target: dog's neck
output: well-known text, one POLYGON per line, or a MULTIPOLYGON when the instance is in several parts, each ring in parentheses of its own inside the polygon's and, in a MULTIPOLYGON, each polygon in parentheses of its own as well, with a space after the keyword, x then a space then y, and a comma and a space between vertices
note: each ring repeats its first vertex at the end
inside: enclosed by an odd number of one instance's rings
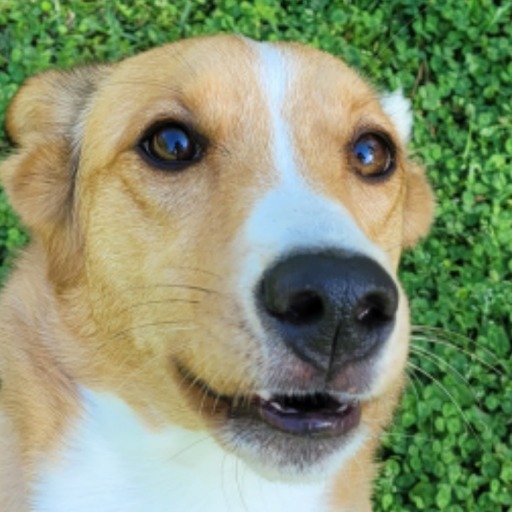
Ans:
MULTIPOLYGON (((13 410, 10 421, 17 435, 23 464, 29 473, 40 452, 51 451, 65 427, 65 423, 78 412, 76 386, 65 366, 66 355, 62 349, 70 338, 61 321, 53 288, 47 280, 44 259, 37 245, 31 244, 18 261, 16 270, 11 275, 3 292, 0 307, 0 322, 3 347, 0 363, 0 374, 2 381, 0 399, 7 410, 13 410), (48 414, 48 411, 58 411, 58 414, 48 414)), ((71 344, 67 350, 72 350, 71 344)))
POLYGON ((329 510, 327 486, 325 482, 295 484, 270 480, 258 474, 236 457, 226 453, 208 434, 172 427, 159 431, 153 430, 142 422, 129 407, 112 395, 105 395, 83 390, 85 415, 67 443, 68 447, 59 464, 42 472, 43 476, 36 485, 35 512, 50 510, 54 512, 110 511, 139 512, 187 511, 214 512, 268 512, 280 510, 292 510, 296 512, 321 512, 329 510))

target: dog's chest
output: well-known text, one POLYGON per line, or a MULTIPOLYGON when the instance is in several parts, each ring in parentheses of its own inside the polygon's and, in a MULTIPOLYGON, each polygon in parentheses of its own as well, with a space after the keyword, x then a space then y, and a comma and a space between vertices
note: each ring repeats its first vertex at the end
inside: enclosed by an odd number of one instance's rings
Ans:
POLYGON ((322 485, 304 485, 273 482, 258 475, 237 458, 225 452, 206 433, 193 433, 176 427, 157 433, 148 431, 127 407, 118 400, 86 392, 90 407, 88 415, 74 434, 60 465, 46 468, 36 484, 33 512, 275 512, 289 510, 296 512, 324 512, 326 496, 322 485))

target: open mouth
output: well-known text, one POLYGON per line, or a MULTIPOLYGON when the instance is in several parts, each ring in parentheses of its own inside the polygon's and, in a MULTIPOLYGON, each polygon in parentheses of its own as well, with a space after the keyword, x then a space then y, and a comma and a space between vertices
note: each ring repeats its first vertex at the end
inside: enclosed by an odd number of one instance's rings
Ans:
POLYGON ((255 421, 277 431, 290 435, 304 437, 327 438, 344 436, 354 429, 359 425, 361 416, 361 404, 357 401, 340 400, 335 394, 327 392, 316 392, 295 394, 263 393, 240 397, 236 397, 218 393, 202 381, 181 367, 177 368, 185 381, 189 382, 187 394, 196 403, 200 402, 202 411, 210 411, 212 416, 223 414, 226 419, 255 421))
MULTIPOLYGON (((359 424, 361 413, 361 408, 358 402, 341 401, 329 393, 323 392, 299 395, 274 395, 267 399, 257 395, 253 398, 248 406, 250 413, 255 414, 267 425, 278 430, 292 435, 303 436, 332 437, 345 435, 359 424)), ((241 413, 235 408, 231 412, 235 415, 241 413)))

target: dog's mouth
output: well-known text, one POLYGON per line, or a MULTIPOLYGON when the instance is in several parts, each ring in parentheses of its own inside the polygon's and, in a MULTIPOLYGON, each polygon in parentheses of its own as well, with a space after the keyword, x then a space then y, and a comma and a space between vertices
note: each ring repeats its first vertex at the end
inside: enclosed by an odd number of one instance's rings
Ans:
POLYGON ((361 404, 356 400, 344 400, 334 393, 319 391, 295 393, 273 393, 263 392, 240 396, 232 396, 219 393, 213 389, 206 383, 182 367, 178 367, 189 399, 202 415, 206 414, 218 421, 241 421, 268 427, 274 431, 293 436, 324 439, 345 436, 359 425, 361 417, 361 404))
POLYGON ((335 437, 344 435, 351 431, 360 423, 361 409, 359 402, 355 401, 342 401, 333 395, 325 392, 315 392, 315 393, 296 395, 272 395, 267 399, 258 395, 254 396, 246 408, 231 407, 231 413, 232 417, 251 415, 258 418, 267 425, 284 433, 301 436, 335 437))

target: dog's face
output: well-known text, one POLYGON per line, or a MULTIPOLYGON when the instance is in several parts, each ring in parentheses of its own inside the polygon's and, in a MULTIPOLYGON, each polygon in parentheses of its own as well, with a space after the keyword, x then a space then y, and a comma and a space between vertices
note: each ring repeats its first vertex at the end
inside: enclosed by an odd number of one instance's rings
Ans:
POLYGON ((155 427, 177 425, 210 433, 221 445, 268 473, 291 475, 317 472, 339 464, 365 442, 374 438, 388 421, 401 387, 408 343, 408 309, 395 274, 401 251, 426 233, 431 220, 433 197, 420 169, 408 159, 405 146, 410 124, 406 101, 395 95, 382 99, 351 69, 327 54, 295 45, 258 44, 235 36, 189 40, 160 48, 108 67, 88 68, 69 73, 47 73, 28 82, 15 99, 8 114, 7 129, 19 149, 4 167, 4 181, 12 202, 47 255, 48 275, 60 300, 61 314, 75 341, 61 346, 63 362, 81 385, 118 394, 155 427))

